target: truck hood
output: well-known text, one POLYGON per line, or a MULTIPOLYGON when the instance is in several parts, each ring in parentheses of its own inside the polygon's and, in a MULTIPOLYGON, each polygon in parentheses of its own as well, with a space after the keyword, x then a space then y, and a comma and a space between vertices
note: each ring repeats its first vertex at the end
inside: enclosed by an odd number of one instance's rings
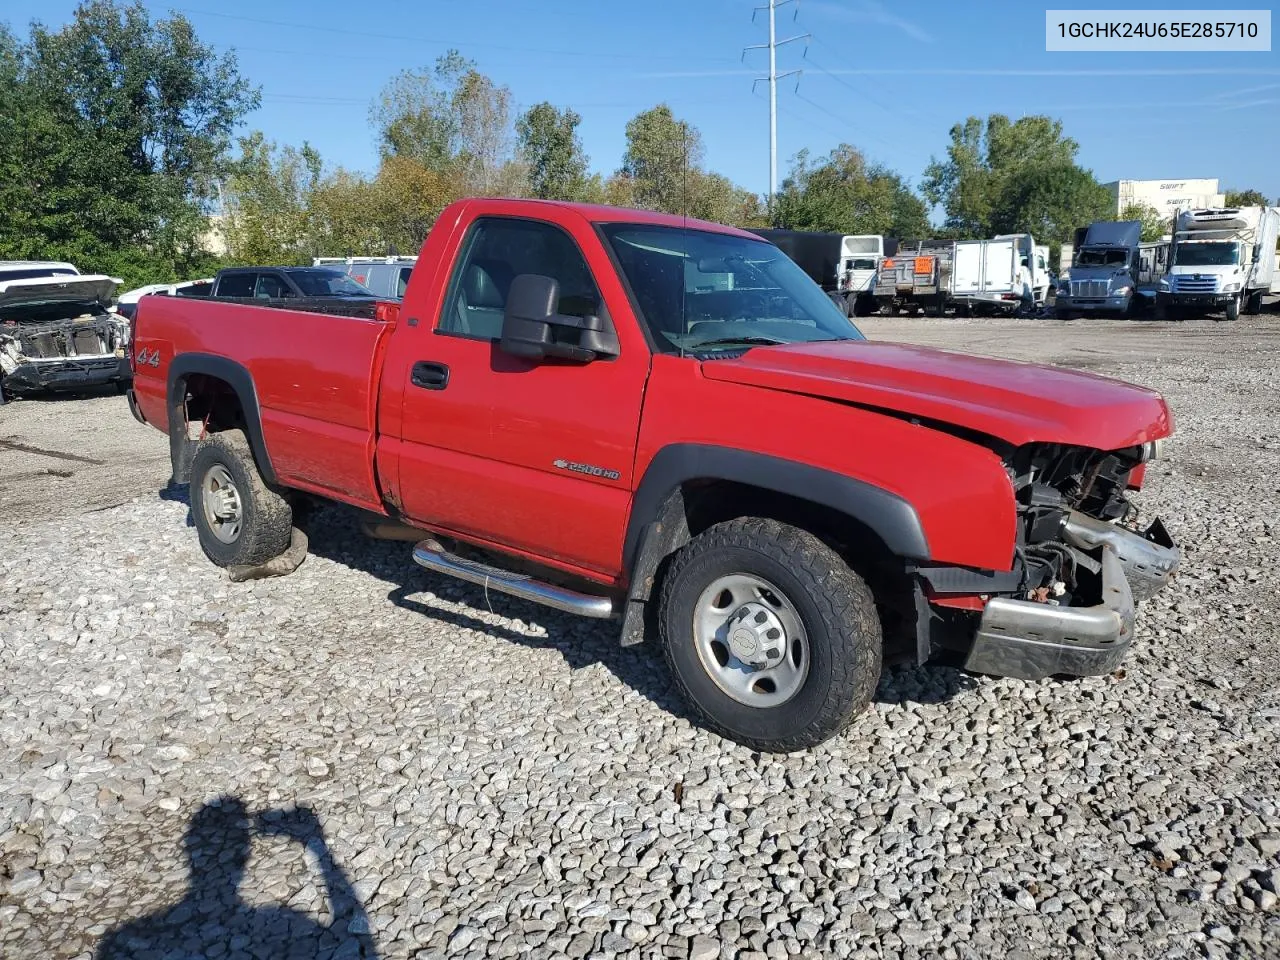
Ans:
POLYGON ((81 275, 32 278, 0 282, 0 318, 6 310, 21 307, 59 303, 96 303, 108 305, 116 288, 121 284, 121 280, 103 275, 81 275))
POLYGON ((864 341, 834 341, 753 348, 738 358, 703 361, 702 372, 709 379, 823 398, 940 422, 982 433, 1018 446, 1030 442, 1053 442, 1113 451, 1171 434, 1173 422, 1164 399, 1154 391, 1108 378, 1045 365, 982 358, 916 346, 864 341))
POLYGON ((1077 266, 1071 269, 1070 279, 1074 280, 1095 279, 1107 279, 1121 277, 1129 280, 1130 275, 1127 268, 1121 265, 1093 266, 1077 266))

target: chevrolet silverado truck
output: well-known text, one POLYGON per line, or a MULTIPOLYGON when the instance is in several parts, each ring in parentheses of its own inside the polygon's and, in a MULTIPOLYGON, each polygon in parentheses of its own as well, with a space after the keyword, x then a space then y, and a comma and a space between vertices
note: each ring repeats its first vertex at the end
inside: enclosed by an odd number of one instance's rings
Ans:
POLYGON ((1180 554, 1159 519, 1140 530, 1130 495, 1173 427, 1165 401, 1150 390, 1083 373, 868 340, 821 289, 771 243, 738 229, 655 213, 533 200, 469 199, 447 207, 426 241, 402 302, 381 304, 371 319, 159 296, 142 299, 136 319, 132 410, 168 435, 175 483, 189 483, 192 518, 205 553, 219 565, 263 563, 289 546, 292 512, 305 497, 337 501, 421 531, 411 558, 427 569, 586 617, 619 618, 622 644, 658 637, 676 684, 710 728, 759 750, 786 751, 811 747, 838 733, 870 703, 887 652, 923 661, 951 649, 971 671, 1035 680, 1055 675, 1103 675, 1117 668, 1133 638, 1135 602, 1166 585, 1180 554))

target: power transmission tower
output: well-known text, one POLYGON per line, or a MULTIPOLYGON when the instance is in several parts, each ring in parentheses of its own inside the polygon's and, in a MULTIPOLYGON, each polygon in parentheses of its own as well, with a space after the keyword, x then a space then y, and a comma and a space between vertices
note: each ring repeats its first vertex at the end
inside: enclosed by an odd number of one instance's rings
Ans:
POLYGON ((768 203, 771 211, 777 184, 777 99, 776 90, 777 80, 787 76, 801 74, 801 70, 792 70, 779 74, 777 70, 776 55, 778 47, 792 42, 809 38, 810 34, 796 35, 778 41, 776 35, 776 9, 793 2, 798 4, 798 0, 768 0, 767 5, 754 8, 752 16, 753 24, 757 13, 767 9, 769 18, 769 43, 746 46, 743 52, 744 61, 747 50, 758 49, 769 49, 769 73, 767 77, 757 78, 753 81, 753 93, 756 84, 767 81, 770 89, 770 165, 768 203))

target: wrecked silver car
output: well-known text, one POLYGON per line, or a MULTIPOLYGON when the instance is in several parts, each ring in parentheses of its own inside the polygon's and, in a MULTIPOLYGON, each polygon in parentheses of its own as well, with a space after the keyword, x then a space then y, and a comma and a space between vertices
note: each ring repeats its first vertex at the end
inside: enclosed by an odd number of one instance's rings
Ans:
POLYGON ((36 269, 0 272, 0 387, 6 395, 52 391, 70 391, 110 384, 124 386, 132 379, 128 358, 129 322, 111 309, 112 296, 122 281, 103 275, 80 275, 65 269, 47 269, 42 276, 32 276, 36 269))

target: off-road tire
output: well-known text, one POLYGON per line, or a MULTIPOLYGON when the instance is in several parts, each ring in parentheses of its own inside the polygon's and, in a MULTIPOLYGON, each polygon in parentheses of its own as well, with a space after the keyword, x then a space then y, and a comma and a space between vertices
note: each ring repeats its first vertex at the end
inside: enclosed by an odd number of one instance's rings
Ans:
POLYGON ((269 487, 261 476, 244 433, 236 428, 209 434, 198 443, 193 457, 189 490, 191 513, 202 548, 211 561, 222 567, 260 564, 279 556, 289 547, 292 528, 292 511, 289 503, 281 494, 269 487), (239 535, 230 543, 223 542, 213 532, 207 520, 202 500, 205 476, 216 465, 221 465, 231 477, 240 496, 243 518, 239 535))
POLYGON ((663 580, 658 613, 659 636, 674 681, 703 724, 725 737, 759 751, 784 753, 811 748, 841 733, 869 704, 881 674, 883 641, 875 600, 868 586, 835 551, 809 532, 770 519, 741 518, 715 525, 691 540, 673 557, 663 580), (702 591, 718 577, 741 572, 762 577, 782 589, 801 617, 809 643, 810 668, 801 688, 790 700, 770 708, 750 707, 726 695, 702 666, 693 637, 694 608, 702 591))

